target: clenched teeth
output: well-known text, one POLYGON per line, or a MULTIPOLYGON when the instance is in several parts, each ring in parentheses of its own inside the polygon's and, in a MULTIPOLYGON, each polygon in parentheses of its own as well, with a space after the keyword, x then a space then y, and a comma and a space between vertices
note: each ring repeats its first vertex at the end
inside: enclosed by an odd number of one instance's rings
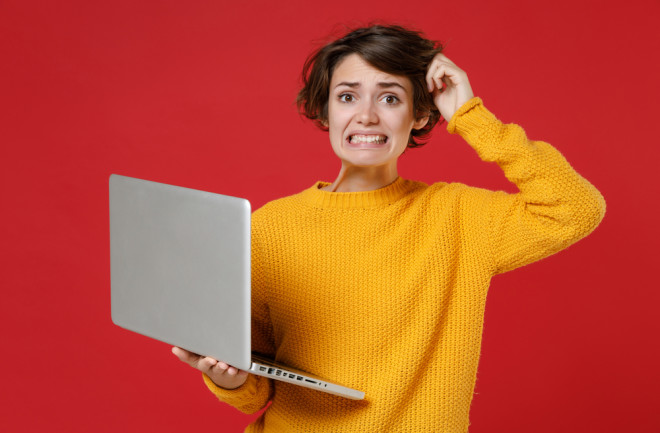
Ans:
POLYGON ((381 144, 386 143, 387 137, 383 135, 353 135, 349 137, 350 143, 374 143, 381 144))

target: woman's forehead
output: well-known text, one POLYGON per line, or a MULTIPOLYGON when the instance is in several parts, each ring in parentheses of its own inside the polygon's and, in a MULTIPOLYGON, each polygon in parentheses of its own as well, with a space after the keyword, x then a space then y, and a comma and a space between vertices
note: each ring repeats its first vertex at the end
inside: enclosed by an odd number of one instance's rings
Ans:
POLYGON ((357 88, 368 85, 375 85, 380 87, 401 88, 407 92, 412 92, 412 85, 408 77, 390 74, 374 67, 357 54, 351 54, 342 59, 339 64, 335 67, 330 84, 331 90, 337 87, 344 86, 353 88, 357 88))

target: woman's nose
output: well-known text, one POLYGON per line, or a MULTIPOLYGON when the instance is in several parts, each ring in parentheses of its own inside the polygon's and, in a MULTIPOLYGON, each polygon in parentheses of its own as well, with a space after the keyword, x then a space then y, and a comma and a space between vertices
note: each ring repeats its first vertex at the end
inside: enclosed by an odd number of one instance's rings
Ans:
POLYGON ((378 122, 378 116, 376 110, 375 104, 370 101, 365 101, 361 104, 358 116, 358 121, 363 124, 372 124, 378 122))

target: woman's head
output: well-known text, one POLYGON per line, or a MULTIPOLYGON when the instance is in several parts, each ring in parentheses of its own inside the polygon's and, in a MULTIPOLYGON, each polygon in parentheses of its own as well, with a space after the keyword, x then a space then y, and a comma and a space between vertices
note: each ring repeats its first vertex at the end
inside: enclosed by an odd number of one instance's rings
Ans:
POLYGON ((412 129, 408 142, 408 147, 416 147, 424 144, 419 141, 426 138, 441 116, 428 90, 425 78, 428 65, 436 54, 442 51, 442 47, 435 42, 424 38, 420 33, 397 26, 376 25, 369 27, 356 29, 341 38, 330 43, 311 54, 305 63, 302 76, 303 86, 298 95, 297 102, 299 110, 302 114, 316 122, 318 126, 325 130, 328 126, 328 105, 330 84, 334 70, 344 59, 352 54, 356 54, 373 67, 388 74, 405 77, 410 80, 413 90, 413 110, 417 118, 429 117, 425 126, 417 130, 412 129))

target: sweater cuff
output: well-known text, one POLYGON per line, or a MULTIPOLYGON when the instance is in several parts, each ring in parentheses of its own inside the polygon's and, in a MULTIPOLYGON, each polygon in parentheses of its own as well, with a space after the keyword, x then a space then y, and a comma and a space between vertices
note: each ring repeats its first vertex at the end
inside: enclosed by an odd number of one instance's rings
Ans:
POLYGON ((213 394, 220 400, 224 402, 240 409, 244 404, 252 401, 257 393, 257 379, 253 374, 249 374, 245 383, 236 389, 229 390, 218 386, 211 380, 209 376, 203 373, 203 379, 206 385, 213 394))
POLYGON ((457 133, 464 137, 476 134, 478 130, 482 128, 486 125, 493 122, 499 122, 496 117, 485 108, 480 97, 473 97, 464 104, 455 112, 447 126, 447 131, 452 134, 457 133))
MULTIPOLYGON (((482 160, 490 162, 496 162, 503 159, 508 159, 507 155, 516 155, 523 151, 520 147, 523 141, 503 139, 505 125, 485 108, 480 98, 476 97, 468 101, 455 113, 447 127, 449 133, 457 133, 476 151, 482 160)), ((526 138, 522 129, 518 127, 519 132, 526 143, 526 138)))

